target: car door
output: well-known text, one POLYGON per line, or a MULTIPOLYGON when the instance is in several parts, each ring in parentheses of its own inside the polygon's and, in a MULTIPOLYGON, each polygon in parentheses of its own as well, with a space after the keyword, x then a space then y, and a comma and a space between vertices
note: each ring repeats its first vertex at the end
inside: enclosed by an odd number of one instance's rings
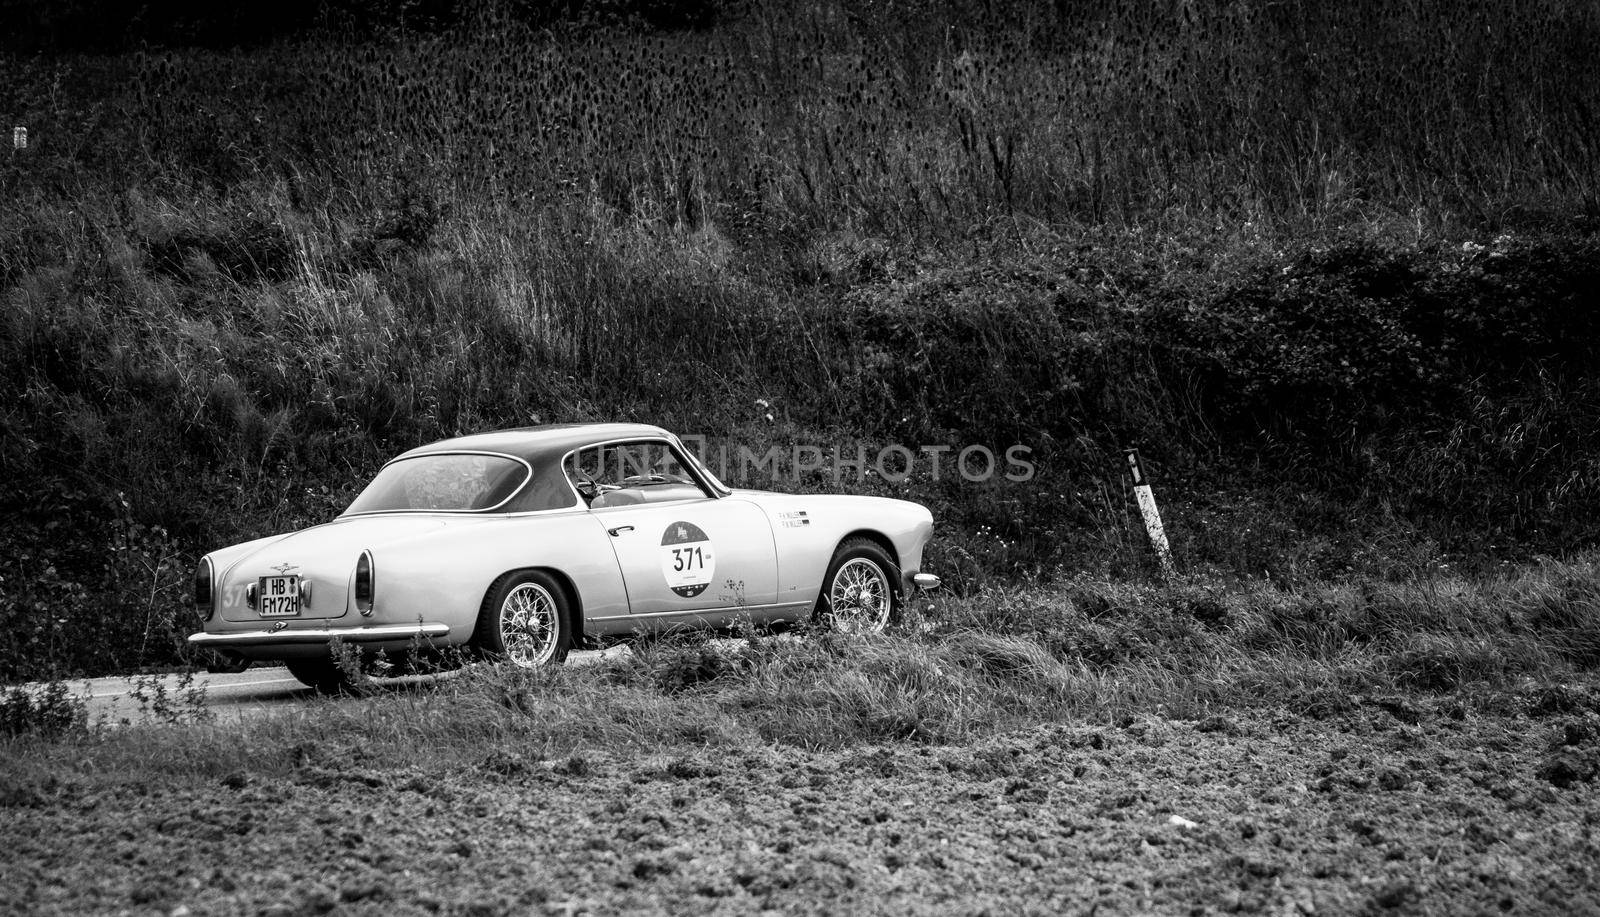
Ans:
POLYGON ((761 508, 736 496, 714 496, 696 479, 673 444, 661 441, 609 444, 578 456, 580 489, 590 501, 590 513, 606 530, 627 591, 630 616, 664 626, 674 623, 730 624, 745 616, 758 623, 773 615, 777 592, 777 559, 769 521, 761 508))

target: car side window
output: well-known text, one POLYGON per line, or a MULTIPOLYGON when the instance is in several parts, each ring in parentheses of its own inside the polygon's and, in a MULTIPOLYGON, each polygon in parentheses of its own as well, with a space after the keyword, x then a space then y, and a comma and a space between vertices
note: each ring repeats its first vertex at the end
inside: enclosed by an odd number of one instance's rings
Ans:
POLYGON ((670 444, 658 441, 611 444, 579 450, 567 458, 564 468, 574 487, 593 508, 698 499, 709 497, 670 444))

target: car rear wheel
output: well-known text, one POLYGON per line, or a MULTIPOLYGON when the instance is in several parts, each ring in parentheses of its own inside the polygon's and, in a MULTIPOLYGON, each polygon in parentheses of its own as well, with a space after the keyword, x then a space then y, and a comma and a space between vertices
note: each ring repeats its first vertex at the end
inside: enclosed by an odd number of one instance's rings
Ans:
POLYGON ((815 614, 825 626, 842 633, 853 634, 879 633, 898 620, 900 613, 900 599, 898 587, 898 568, 887 552, 875 542, 864 538, 850 538, 840 545, 829 565, 815 614))
POLYGON ((342 694, 348 686, 348 678, 331 656, 326 658, 291 659, 285 661, 285 666, 293 677, 322 694, 342 694))
POLYGON ((252 665, 252 660, 239 656, 230 656, 214 650, 204 650, 200 658, 207 672, 213 674, 234 674, 243 672, 252 665))
POLYGON ((491 659, 503 659, 523 668, 560 664, 565 661, 572 643, 569 604, 564 590, 552 576, 540 571, 522 571, 503 575, 488 591, 476 625, 474 644, 481 653, 491 659))

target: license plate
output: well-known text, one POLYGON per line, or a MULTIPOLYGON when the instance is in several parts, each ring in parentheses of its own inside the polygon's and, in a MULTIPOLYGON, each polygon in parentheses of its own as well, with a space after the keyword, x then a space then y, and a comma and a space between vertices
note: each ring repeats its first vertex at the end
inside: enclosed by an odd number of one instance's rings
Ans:
POLYGON ((300 612, 300 601, 299 576, 295 575, 260 577, 258 585, 258 614, 262 617, 280 617, 297 616, 300 612))

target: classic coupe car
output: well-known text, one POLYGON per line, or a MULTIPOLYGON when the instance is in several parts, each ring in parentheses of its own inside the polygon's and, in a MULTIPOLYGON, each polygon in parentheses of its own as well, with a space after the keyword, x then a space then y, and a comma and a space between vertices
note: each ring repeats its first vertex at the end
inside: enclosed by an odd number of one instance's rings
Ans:
POLYGON ((938 586, 938 578, 919 569, 933 523, 928 509, 910 502, 863 496, 779 494, 729 488, 715 478, 673 434, 638 423, 530 427, 458 437, 413 449, 386 463, 343 514, 327 524, 216 550, 198 561, 194 600, 205 627, 188 640, 235 660, 282 660, 297 679, 321 690, 337 690, 343 679, 331 643, 392 654, 457 647, 525 668, 563 662, 571 648, 655 636, 674 628, 766 627, 810 620, 849 633, 878 632, 896 619, 908 590, 938 586))

